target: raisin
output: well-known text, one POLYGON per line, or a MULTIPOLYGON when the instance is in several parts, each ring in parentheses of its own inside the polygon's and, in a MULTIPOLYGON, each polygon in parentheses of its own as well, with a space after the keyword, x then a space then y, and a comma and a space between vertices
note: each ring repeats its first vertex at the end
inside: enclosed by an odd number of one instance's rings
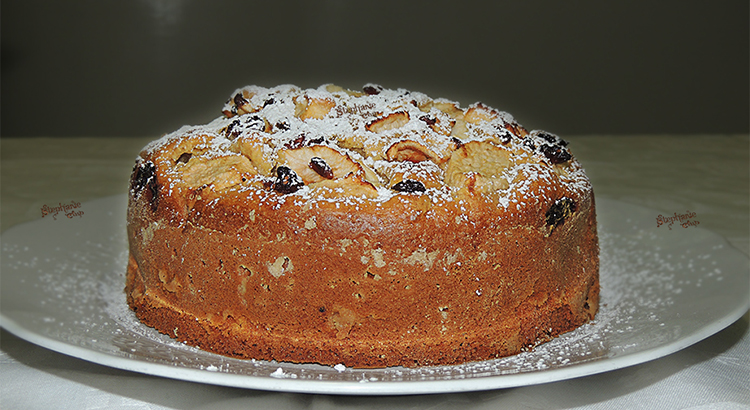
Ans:
POLYGON ((556 227, 564 223, 576 210, 576 204, 574 200, 566 197, 564 197, 555 201, 548 210, 545 215, 546 219, 546 225, 556 227))
POLYGON ((536 149, 536 146, 531 139, 531 138, 526 137, 528 138, 524 138, 523 143, 523 145, 533 151, 537 150, 536 149))
POLYGON ((305 134, 301 134, 293 140, 288 142, 284 145, 285 148, 290 149, 295 149, 300 148, 304 146, 306 137, 305 134))
POLYGON ((257 131, 265 131, 266 124, 264 119, 257 115, 250 116, 243 116, 243 122, 241 123, 239 118, 235 120, 224 129, 224 135, 231 140, 237 138, 244 130, 257 131))
POLYGON ((363 90, 366 94, 371 95, 376 95, 380 93, 381 89, 379 86, 368 85, 364 87, 363 86, 363 90))
POLYGON ((224 132, 225 136, 230 139, 235 139, 241 133, 240 126, 240 122, 237 118, 236 120, 232 121, 226 128, 224 132))
POLYGON ((289 130, 289 124, 288 124, 285 122, 277 122, 275 126, 279 129, 283 131, 289 130))
POLYGON ((423 183, 415 180, 406 179, 394 185, 393 185, 391 189, 400 192, 412 193, 417 192, 423 192, 427 190, 423 183))
POLYGON ((573 158, 568 151, 563 147, 557 144, 553 145, 544 144, 540 148, 540 150, 544 155, 553 164, 557 164, 564 163, 569 161, 573 158))
POLYGON ((275 101, 273 97, 272 97, 265 101, 264 102, 263 107, 265 107, 267 106, 275 103, 275 101))
POLYGON ((149 161, 137 163, 136 162, 131 179, 131 193, 137 198, 144 194, 145 194, 154 212, 156 210, 158 203, 158 187, 156 175, 156 168, 153 162, 149 161))
POLYGON ((322 137, 317 137, 319 138, 316 138, 309 140, 307 144, 308 146, 321 144, 326 140, 322 137))
POLYGON ((437 123, 437 119, 431 116, 425 115, 420 117, 419 118, 419 119, 426 123, 429 126, 435 125, 437 123))
POLYGON ((495 128, 498 132, 498 136, 502 144, 508 144, 511 140, 513 135, 509 130, 504 127, 498 126, 496 124, 495 128))
POLYGON ((321 158, 317 157, 312 157, 309 164, 309 167, 322 177, 328 179, 333 179, 334 175, 332 170, 328 164, 321 158))
POLYGON ((548 142, 554 144, 558 143, 558 138, 555 136, 551 134, 544 132, 542 132, 536 135, 541 138, 542 138, 548 142))
POLYGON ((256 115, 246 117, 245 124, 245 129, 253 131, 265 131, 266 125, 264 119, 256 115))
POLYGON ((234 103, 237 107, 240 107, 245 104, 248 103, 248 100, 243 97, 242 93, 239 93, 235 95, 233 99, 234 103))
POLYGON ((177 159, 176 163, 186 163, 191 159, 192 155, 192 153, 190 153, 186 152, 186 153, 181 154, 179 158, 177 159))
POLYGON ((280 166, 276 168, 276 178, 271 186, 272 189, 282 194, 289 194, 298 191, 304 184, 298 175, 290 168, 286 166, 280 166))
POLYGON ((540 133, 536 135, 541 138, 554 145, 558 145, 564 147, 568 146, 568 141, 565 140, 553 134, 546 132, 540 132, 540 133))

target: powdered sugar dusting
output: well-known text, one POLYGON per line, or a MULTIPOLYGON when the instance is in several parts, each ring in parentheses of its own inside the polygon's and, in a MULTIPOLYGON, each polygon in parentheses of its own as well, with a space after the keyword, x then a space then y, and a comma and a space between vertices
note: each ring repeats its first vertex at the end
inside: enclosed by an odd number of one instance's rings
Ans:
POLYGON ((593 322, 524 353, 510 357, 461 365, 415 368, 361 369, 234 359, 216 355, 182 344, 141 324, 127 306, 123 289, 127 252, 124 218, 115 225, 111 223, 113 206, 122 207, 124 196, 87 206, 86 218, 57 225, 44 221, 44 228, 25 235, 4 234, 2 246, 3 298, 3 316, 45 337, 122 360, 123 367, 143 369, 147 365, 156 374, 170 375, 165 369, 193 370, 193 380, 206 380, 210 377, 244 376, 239 379, 211 379, 215 383, 252 386, 256 379, 272 378, 278 380, 351 382, 356 384, 377 385, 381 382, 448 381, 503 376, 545 374, 538 372, 587 369, 582 366, 633 357, 666 345, 675 343, 723 317, 725 311, 709 312, 730 302, 737 303, 734 289, 746 286, 746 276, 731 273, 737 266, 746 269, 747 259, 715 236, 698 228, 682 232, 659 230, 653 226, 653 215, 620 203, 599 199, 601 255, 601 308, 593 322))
POLYGON ((463 108, 456 102, 402 89, 388 89, 368 83, 361 91, 346 90, 327 83, 316 89, 301 89, 290 84, 269 88, 249 86, 235 90, 223 108, 224 115, 205 125, 185 126, 147 145, 139 158, 152 156, 165 149, 181 149, 193 157, 208 160, 235 156, 250 159, 243 167, 236 166, 236 181, 220 183, 211 178, 191 178, 184 175, 184 163, 177 161, 167 173, 170 181, 163 182, 171 192, 175 184, 183 182, 236 190, 261 189, 263 179, 274 179, 273 171, 279 166, 290 166, 297 172, 307 172, 307 164, 290 165, 282 152, 309 147, 327 147, 354 161, 361 169, 353 173, 333 176, 337 181, 353 174, 352 183, 362 185, 351 193, 351 185, 341 184, 334 189, 321 189, 317 176, 303 178, 305 185, 315 189, 294 189, 268 199, 282 203, 285 195, 294 196, 307 202, 319 200, 330 201, 370 201, 383 202, 400 193, 393 191, 393 186, 403 179, 418 181, 426 188, 419 191, 436 203, 454 200, 456 192, 467 187, 473 189, 475 176, 509 181, 509 188, 495 182, 483 185, 496 194, 499 207, 507 208, 515 198, 539 194, 531 191, 532 181, 543 180, 547 183, 564 186, 575 196, 589 191, 590 185, 581 165, 570 155, 565 141, 545 131, 528 132, 509 114, 478 103, 463 108), (471 142, 488 143, 511 155, 508 167, 491 171, 467 168, 460 170, 467 177, 456 179, 447 174, 454 151, 471 142))

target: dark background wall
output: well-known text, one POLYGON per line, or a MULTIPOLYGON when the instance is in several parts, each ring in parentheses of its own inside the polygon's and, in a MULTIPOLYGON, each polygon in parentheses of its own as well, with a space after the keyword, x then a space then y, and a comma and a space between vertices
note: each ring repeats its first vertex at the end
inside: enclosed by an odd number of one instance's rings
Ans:
POLYGON ((560 134, 749 133, 749 8, 747 0, 585 1, 532 0, 528 1, 322 1, 318 2, 159 0, 2 0, 2 136, 156 136, 185 124, 204 123, 219 115, 221 107, 234 89, 247 84, 271 86, 286 82, 309 88, 330 82, 357 89, 369 81, 391 88, 406 88, 467 103, 480 101, 511 113, 528 128, 543 128, 560 134))

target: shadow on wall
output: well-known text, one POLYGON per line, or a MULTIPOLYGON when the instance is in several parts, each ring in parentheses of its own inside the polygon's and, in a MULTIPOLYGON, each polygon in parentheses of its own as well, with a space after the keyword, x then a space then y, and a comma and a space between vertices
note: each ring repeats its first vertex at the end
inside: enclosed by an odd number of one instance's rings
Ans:
POLYGON ((478 100, 511 113, 526 127, 546 129, 560 134, 685 133, 747 133, 749 123, 748 2, 723 1, 710 8, 698 1, 577 2, 573 5, 547 0, 503 2, 406 2, 387 0, 375 3, 334 1, 308 3, 175 0, 99 1, 5 0, 2 12, 2 136, 145 136, 162 134, 185 124, 204 123, 219 115, 222 105, 234 89, 249 84, 272 86, 285 82, 311 88, 327 82, 357 89, 370 82, 390 88, 406 88, 468 104, 478 100))

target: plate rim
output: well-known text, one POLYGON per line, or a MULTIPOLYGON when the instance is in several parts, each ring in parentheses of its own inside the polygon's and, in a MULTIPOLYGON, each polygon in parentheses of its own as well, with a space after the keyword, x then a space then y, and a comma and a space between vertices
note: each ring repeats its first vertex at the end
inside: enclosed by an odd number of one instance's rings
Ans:
POLYGON ((88 362, 120 370, 136 372, 145 375, 221 386, 279 392, 345 395, 401 395, 440 394, 492 390, 535 385, 567 380, 604 373, 653 361, 684 349, 718 333, 740 319, 748 310, 748 302, 723 319, 696 331, 689 337, 639 352, 602 360, 597 360, 563 367, 523 373, 485 376, 478 378, 443 380, 361 382, 329 380, 300 380, 285 378, 273 378, 250 375, 209 372, 203 369, 191 368, 139 361, 105 353, 50 338, 26 329, 0 312, 0 326, 18 338, 47 349, 88 362), (534 383, 517 383, 528 378, 534 378, 534 383), (212 375, 197 380, 194 376, 198 374, 203 376, 212 375), (600 365, 593 369, 592 362, 600 365))
MULTIPOLYGON (((89 362, 117 369, 166 378, 223 386, 281 392, 330 394, 343 395, 403 395, 448 393, 478 391, 542 384, 550 382, 567 380, 607 372, 648 362, 682 350, 723 330, 741 318, 750 308, 750 293, 725 315, 679 339, 643 350, 618 356, 572 364, 561 367, 509 374, 490 375, 473 378, 442 380, 368 381, 317 380, 265 377, 253 375, 213 372, 203 369, 149 362, 107 353, 40 334, 24 326, 0 310, 0 326, 17 337, 38 346, 89 362), (526 383, 527 379, 533 379, 533 383, 526 383)), ((659 212, 643 206, 606 197, 597 197, 597 205, 610 201, 644 211, 659 212)), ((22 231, 43 221, 36 220, 13 226, 2 233, 0 242, 13 232, 22 231)), ((720 235, 706 228, 697 227, 737 253, 748 258, 720 235)), ((126 193, 87 201, 84 205, 126 198, 126 193)))

